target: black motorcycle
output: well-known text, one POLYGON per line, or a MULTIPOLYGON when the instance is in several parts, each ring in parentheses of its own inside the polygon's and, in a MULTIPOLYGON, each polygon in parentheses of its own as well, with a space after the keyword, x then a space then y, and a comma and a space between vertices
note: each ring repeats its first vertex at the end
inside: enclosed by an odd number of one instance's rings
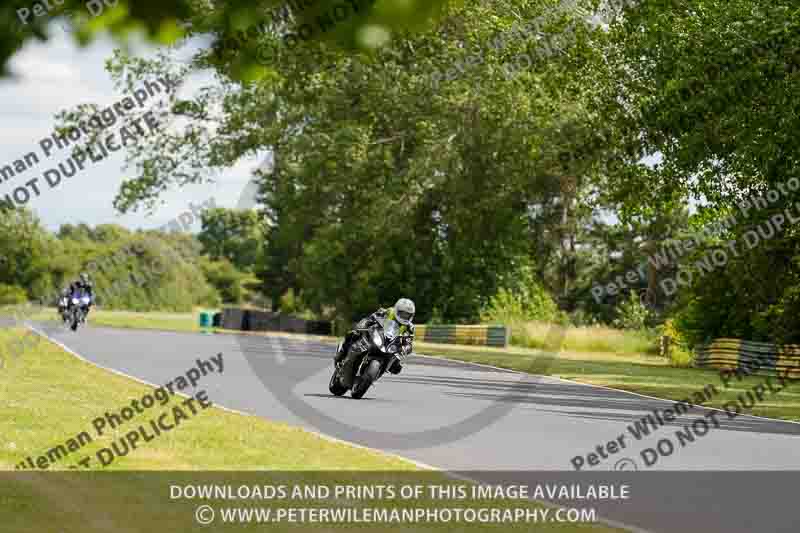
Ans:
POLYGON ((69 308, 69 296, 65 295, 64 296, 60 296, 57 305, 57 309, 60 317, 65 327, 69 327, 69 322, 70 318, 68 310, 69 308))
POLYGON ((351 390, 351 397, 355 399, 361 399, 372 384, 380 378, 394 362, 396 358, 402 363, 411 352, 412 347, 411 342, 412 338, 411 334, 400 334, 398 324, 393 320, 387 320, 388 325, 384 327, 379 321, 368 327, 352 330, 360 333, 360 337, 352 342, 344 359, 336 365, 329 383, 329 391, 336 396, 342 396, 347 390, 351 390))
POLYGON ((86 315, 88 314, 88 307, 91 300, 87 294, 82 292, 78 293, 75 293, 69 296, 70 300, 69 301, 70 304, 66 311, 66 317, 65 321, 72 331, 76 331, 81 323, 85 322, 86 315))

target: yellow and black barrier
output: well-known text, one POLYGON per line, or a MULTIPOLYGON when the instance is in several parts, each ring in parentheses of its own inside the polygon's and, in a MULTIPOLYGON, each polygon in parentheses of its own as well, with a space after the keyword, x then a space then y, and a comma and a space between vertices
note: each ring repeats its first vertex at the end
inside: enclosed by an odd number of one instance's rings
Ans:
POLYGON ((709 344, 698 349, 695 361, 695 366, 702 367, 710 367, 722 369, 734 369, 741 368, 746 370, 750 373, 761 375, 772 375, 779 374, 794 378, 800 376, 800 345, 782 345, 728 338, 718 338, 709 344))
POLYGON ((415 330, 415 340, 422 342, 488 346, 497 347, 506 347, 509 342, 510 330, 505 326, 465 325, 416 325, 415 330))

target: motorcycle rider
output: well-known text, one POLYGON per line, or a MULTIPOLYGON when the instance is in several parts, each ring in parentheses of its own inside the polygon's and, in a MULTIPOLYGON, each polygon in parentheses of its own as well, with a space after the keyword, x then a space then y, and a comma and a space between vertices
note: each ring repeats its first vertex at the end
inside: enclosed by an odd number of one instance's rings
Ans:
POLYGON ((60 315, 64 318, 67 309, 69 305, 70 296, 70 292, 69 288, 64 288, 61 292, 58 302, 58 311, 60 315))
MULTIPOLYGON (((399 334, 410 333, 412 337, 410 346, 413 347, 414 324, 412 323, 415 313, 415 305, 413 301, 407 298, 399 298, 394 306, 388 309, 380 308, 369 316, 363 319, 356 324, 356 328, 361 329, 369 327, 377 322, 385 324, 384 320, 395 320, 399 325, 399 334)), ((334 360, 337 365, 344 360, 350 346, 354 340, 358 339, 360 335, 357 331, 352 330, 346 334, 344 341, 339 344, 334 360)), ((393 374, 399 374, 403 368, 398 358, 394 358, 393 364, 387 369, 393 374)))
POLYGON ((89 312, 94 302, 93 286, 89 279, 88 274, 84 272, 79 275, 79 279, 71 283, 68 289, 69 295, 68 302, 71 307, 71 304, 72 295, 83 293, 89 296, 89 301, 82 321, 85 322, 89 312))

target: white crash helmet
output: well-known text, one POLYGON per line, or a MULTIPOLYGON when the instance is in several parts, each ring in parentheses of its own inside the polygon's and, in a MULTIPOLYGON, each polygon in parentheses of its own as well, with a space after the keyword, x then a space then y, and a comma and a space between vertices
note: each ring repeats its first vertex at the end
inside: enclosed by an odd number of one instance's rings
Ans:
POLYGON ((395 314, 395 318, 399 323, 408 326, 411 322, 415 314, 415 305, 413 301, 407 298, 400 298, 396 303, 394 307, 395 314))

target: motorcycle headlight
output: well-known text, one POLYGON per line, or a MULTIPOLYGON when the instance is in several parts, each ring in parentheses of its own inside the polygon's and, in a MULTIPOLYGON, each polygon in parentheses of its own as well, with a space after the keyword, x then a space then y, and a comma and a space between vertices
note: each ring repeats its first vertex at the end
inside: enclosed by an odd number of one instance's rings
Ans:
POLYGON ((381 347, 382 347, 383 343, 383 340, 380 334, 377 329, 373 331, 373 341, 376 346, 381 347))

